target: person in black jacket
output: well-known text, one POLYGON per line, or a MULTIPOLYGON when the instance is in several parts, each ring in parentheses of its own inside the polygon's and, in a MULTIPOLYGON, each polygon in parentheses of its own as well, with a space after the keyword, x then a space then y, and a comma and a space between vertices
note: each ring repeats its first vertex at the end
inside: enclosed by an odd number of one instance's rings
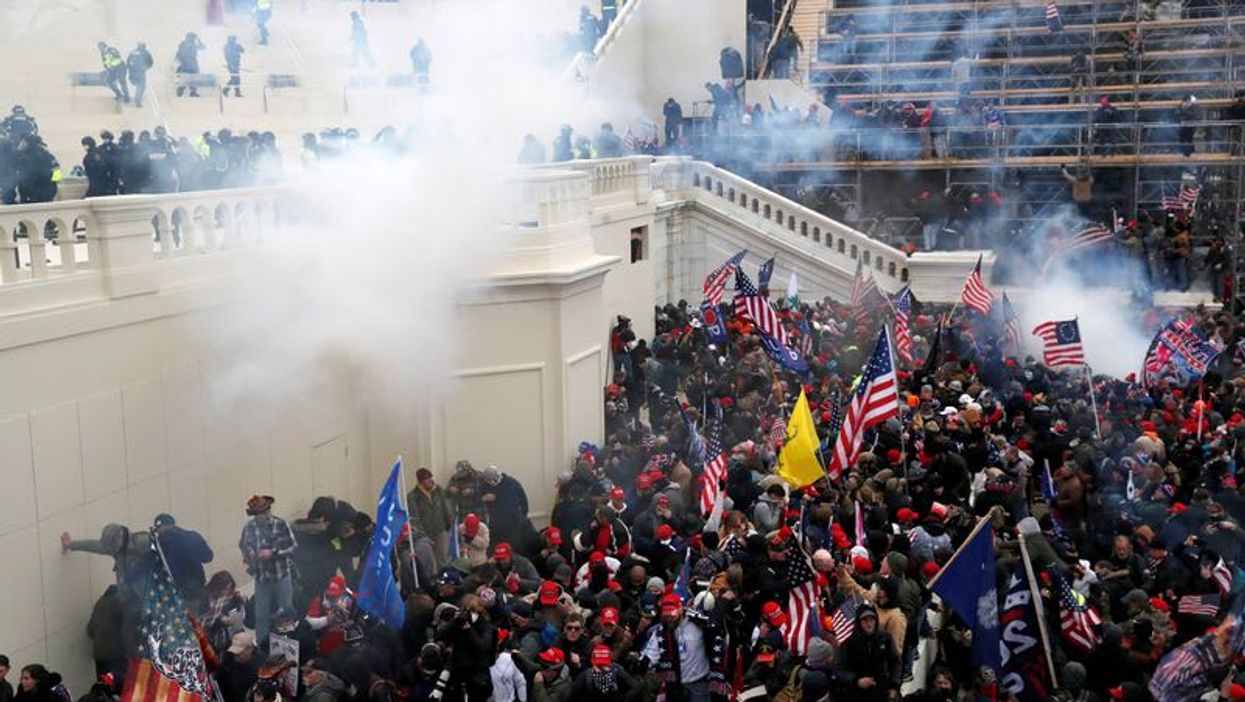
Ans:
POLYGON ((683 110, 680 104, 672 97, 669 97, 663 106, 663 114, 665 121, 665 144, 668 150, 677 144, 680 134, 683 117, 683 110))
POLYGON ((191 611, 197 611, 202 598, 206 579, 203 565, 214 560, 214 553, 199 532, 178 527, 172 514, 162 513, 155 518, 153 526, 159 545, 174 581, 191 611))
POLYGON ((449 652, 450 674, 447 699, 460 699, 465 695, 469 702, 485 702, 491 694, 492 686, 489 670, 495 659, 497 630, 489 621, 487 613, 478 596, 466 594, 462 601, 462 608, 448 620, 438 625, 437 639, 449 652))
POLYGON ((584 670, 575 677, 571 687, 570 698, 578 702, 632 702, 639 700, 644 690, 642 685, 621 666, 612 661, 610 647, 603 645, 597 645, 591 652, 591 667, 584 670))
POLYGON ((855 631, 840 650, 833 669, 834 678, 845 699, 877 701, 885 700, 899 689, 901 669, 899 654, 889 634, 878 627, 878 616, 873 606, 866 602, 857 609, 855 631))
MULTIPOLYGON (((198 57, 198 52, 206 47, 196 34, 192 32, 187 34, 179 45, 175 56, 177 63, 176 72, 179 76, 186 75, 193 76, 200 72, 198 57)), ((188 88, 190 97, 198 97, 199 94, 192 78, 189 85, 183 85, 179 84, 176 90, 176 95, 181 97, 188 88)))
POLYGON ((528 535, 534 531, 528 521, 529 504, 525 490, 516 479, 503 473, 495 465, 490 465, 481 472, 482 484, 481 494, 489 512, 489 529, 493 543, 507 542, 521 552, 526 552, 529 541, 528 535))

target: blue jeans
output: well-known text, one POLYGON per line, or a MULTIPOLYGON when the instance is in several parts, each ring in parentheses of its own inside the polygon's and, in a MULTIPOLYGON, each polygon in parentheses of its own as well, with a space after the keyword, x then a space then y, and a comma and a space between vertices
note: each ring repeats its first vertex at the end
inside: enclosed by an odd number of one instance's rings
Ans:
POLYGON ((289 575, 277 581, 256 581, 254 597, 255 611, 255 629, 257 646, 267 647, 270 625, 274 612, 283 610, 293 615, 292 593, 292 581, 289 575))
POLYGON ((925 251, 931 251, 936 249, 938 237, 941 227, 941 223, 928 223, 923 226, 923 245, 925 251))
POLYGON ((667 699, 673 702, 710 702, 711 698, 709 690, 709 686, 707 678, 691 683, 685 683, 676 686, 672 686, 668 691, 667 699))

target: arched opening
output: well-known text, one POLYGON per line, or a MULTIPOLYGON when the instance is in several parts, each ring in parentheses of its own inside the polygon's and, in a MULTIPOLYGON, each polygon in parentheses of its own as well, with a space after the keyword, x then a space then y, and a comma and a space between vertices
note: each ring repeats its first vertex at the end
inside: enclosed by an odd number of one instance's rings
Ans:
POLYGON ((853 244, 850 250, 850 257, 854 260, 858 259, 859 252, 857 245, 853 244))

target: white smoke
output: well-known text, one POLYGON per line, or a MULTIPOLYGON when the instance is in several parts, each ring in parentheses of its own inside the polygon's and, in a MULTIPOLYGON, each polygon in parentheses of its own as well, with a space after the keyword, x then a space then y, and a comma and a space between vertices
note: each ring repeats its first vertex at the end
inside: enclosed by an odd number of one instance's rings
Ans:
MULTIPOLYGON (((351 117, 358 124, 392 124, 400 135, 411 126, 418 148, 414 157, 398 160, 366 147, 347 159, 326 161, 294 182, 302 207, 298 224, 284 228, 247 267, 238 286, 238 303, 212 318, 205 333, 233 359, 216 379, 216 391, 226 401, 302 400, 310 387, 345 376, 352 379, 357 393, 396 412, 410 412, 412 404, 444 390, 458 346, 456 302, 468 288, 481 284, 506 243, 500 224, 511 214, 518 170, 514 164, 524 133, 534 133, 548 150, 560 123, 571 123, 587 137, 604 115, 630 111, 630 106, 591 103, 559 77, 565 64, 543 64, 532 55, 532 44, 576 24, 562 0, 539 3, 479 0, 431 4, 410 27, 376 26, 372 34, 376 56, 403 56, 416 37, 423 37, 433 53, 433 93, 417 102, 409 113, 390 107, 351 117), (377 45, 384 37, 402 37, 400 47, 377 45)), ((341 25, 324 27, 325 47, 300 46, 304 54, 340 51, 341 25)), ((296 160, 296 144, 282 143, 287 162, 296 160)), ((409 70, 408 65, 386 67, 390 73, 409 70)), ((307 125, 309 131, 334 125, 307 125)))

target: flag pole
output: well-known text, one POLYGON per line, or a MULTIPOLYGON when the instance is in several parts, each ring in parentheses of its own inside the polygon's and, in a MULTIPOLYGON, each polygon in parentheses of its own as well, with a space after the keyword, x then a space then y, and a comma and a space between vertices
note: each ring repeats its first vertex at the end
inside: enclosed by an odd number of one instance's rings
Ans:
POLYGON ((1097 438, 1101 438, 1102 434, 1100 425, 1100 421, 1096 401, 1096 394, 1094 388, 1093 376, 1091 367, 1087 364, 1083 364, 1083 368, 1086 374, 1089 387, 1089 393, 1091 397, 1091 405, 1095 422, 1095 429, 1097 438))
POLYGON ((1021 534, 1018 539, 1024 565, 1028 578, 1030 591, 1033 598, 1044 655, 1047 663, 1049 673, 1052 681, 1057 680, 1046 624, 1046 617, 1043 610, 1043 602, 1037 584, 1031 561, 1027 549, 1025 536, 1021 534))
POLYGON ((980 518, 976 525, 949 560, 942 567, 939 571, 928 583, 928 587, 931 591, 935 584, 950 567, 962 553, 966 545, 970 543, 977 534, 988 522, 988 515, 980 518))
POLYGON ((1198 410, 1197 415, 1198 428, 1197 429, 1197 440, 1200 445, 1203 432, 1202 428, 1203 424, 1204 402, 1203 395, 1204 380, 1199 379, 1199 395, 1197 407, 1198 410))
MULTIPOLYGON (((417 563, 415 552, 415 545, 413 537, 412 518, 410 511, 410 505, 406 504, 406 518, 407 530, 413 581, 416 590, 420 588, 417 563)), ((407 500, 408 493, 406 488, 405 477, 405 465, 403 457, 400 453, 398 457, 399 473, 399 482, 403 501, 407 500)))

